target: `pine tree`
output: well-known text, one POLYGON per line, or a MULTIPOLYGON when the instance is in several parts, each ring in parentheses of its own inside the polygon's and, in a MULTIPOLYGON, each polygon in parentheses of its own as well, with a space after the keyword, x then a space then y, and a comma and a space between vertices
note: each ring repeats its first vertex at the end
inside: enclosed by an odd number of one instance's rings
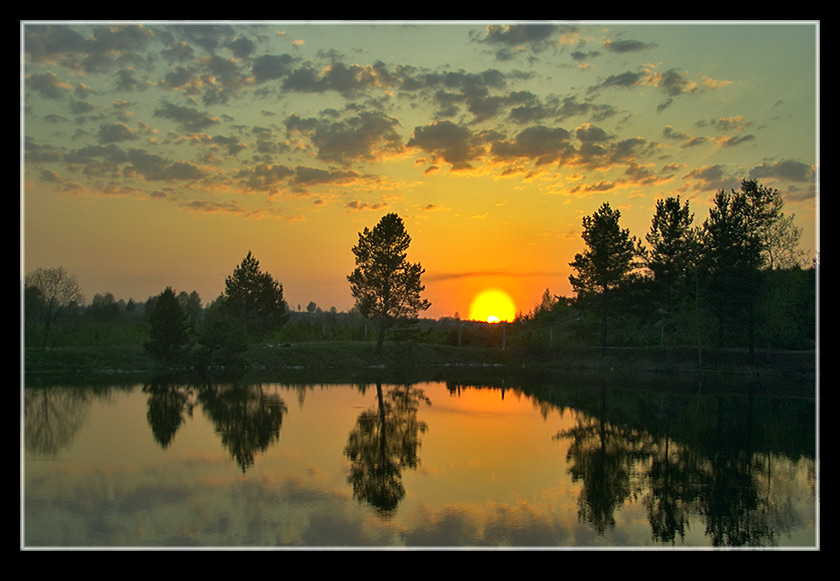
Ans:
POLYGON ((582 236, 587 245, 585 252, 576 254, 574 261, 569 264, 576 270, 577 274, 570 275, 569 280, 581 303, 593 306, 600 316, 602 331, 602 347, 606 350, 608 325, 611 307, 610 300, 615 290, 628 280, 630 274, 635 267, 634 262, 636 241, 630 235, 628 229, 622 229, 619 224, 620 212, 611 208, 606 201, 597 212, 582 219, 583 231, 582 236))
POLYGON ((425 272, 420 263, 408 263, 406 253, 411 240, 400 217, 394 213, 389 213, 371 230, 366 228, 359 235, 358 244, 352 248, 357 268, 347 277, 360 314, 378 321, 377 351, 381 350, 385 333, 395 319, 406 317, 416 317, 419 312, 430 308, 430 303, 419 295, 426 288, 421 283, 421 275, 425 272))

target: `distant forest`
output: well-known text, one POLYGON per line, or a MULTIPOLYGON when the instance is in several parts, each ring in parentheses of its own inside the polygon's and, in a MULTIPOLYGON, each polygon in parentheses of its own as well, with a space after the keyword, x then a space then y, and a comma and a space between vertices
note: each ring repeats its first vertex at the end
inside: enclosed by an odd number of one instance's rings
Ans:
MULTIPOLYGON (((484 347, 499 347, 499 327, 503 325, 505 345, 529 348, 591 345, 601 347, 689 346, 723 348, 810 350, 816 348, 818 257, 805 257, 800 250, 800 230, 794 226, 793 217, 785 214, 779 192, 745 179, 740 190, 718 192, 708 216, 698 225, 688 203, 674 197, 658 200, 649 231, 639 239, 620 227, 620 213, 604 203, 598 211, 582 220, 585 249, 571 260, 573 297, 559 296, 548 289, 511 323, 493 324, 461 320, 456 316, 433 320, 415 316, 396 319, 388 329, 388 340, 484 347)), ((284 299, 282 284, 262 269, 250 252, 227 279, 223 294, 205 304, 198 293, 166 289, 142 302, 119 299, 108 292, 96 294, 87 305, 75 276, 61 267, 37 270, 27 274, 23 286, 23 338, 27 348, 74 346, 143 346, 154 357, 171 365, 187 360, 210 364, 229 360, 254 343, 289 343, 309 341, 376 341, 373 322, 354 306, 348 313, 314 303, 290 306, 284 299)))

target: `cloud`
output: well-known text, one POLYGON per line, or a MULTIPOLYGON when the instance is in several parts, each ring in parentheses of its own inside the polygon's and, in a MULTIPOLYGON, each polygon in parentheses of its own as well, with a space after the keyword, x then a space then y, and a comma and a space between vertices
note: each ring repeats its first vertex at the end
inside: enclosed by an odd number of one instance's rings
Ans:
POLYGON ((41 74, 31 75, 27 77, 26 82, 29 88, 37 92, 46 98, 56 100, 62 99, 72 92, 73 88, 71 83, 62 80, 54 73, 49 71, 41 74))
MULTIPOLYGON (((462 41, 449 65, 429 48, 412 61, 401 59, 411 45, 398 46, 387 53, 351 52, 372 28, 337 27, 336 36, 350 31, 350 42, 318 46, 307 24, 286 35, 261 26, 219 24, 173 25, 28 25, 24 28, 27 102, 25 154, 28 164, 41 164, 26 178, 54 180, 60 175, 118 183, 138 176, 159 190, 161 182, 178 182, 185 188, 213 188, 235 202, 240 195, 259 192, 268 208, 271 196, 284 192, 295 197, 348 186, 345 202, 364 188, 415 186, 444 167, 471 175, 531 177, 538 174, 576 184, 578 193, 674 179, 678 167, 687 186, 703 190, 730 183, 737 173, 806 183, 813 178, 813 165, 794 159, 758 164, 749 154, 776 159, 762 150, 760 135, 747 133, 753 123, 733 106, 720 116, 707 104, 698 126, 714 135, 690 135, 686 131, 690 99, 704 91, 726 89, 730 82, 711 78, 678 62, 658 40, 626 39, 611 31, 572 25, 521 22, 516 24, 433 28, 428 32, 462 41), (704 164, 716 147, 729 147, 727 165, 704 164), (660 112, 660 125, 644 126, 645 107, 660 112), (396 175, 414 159, 413 176, 396 175), (668 163, 670 170, 657 177, 652 168, 668 163), (614 36, 603 43, 594 38, 602 33, 614 36)), ((414 39, 423 42, 424 27, 388 28, 389 34, 420 33, 414 39)), ((350 201, 349 210, 380 208, 380 204, 350 201)), ((424 206, 418 199, 410 199, 411 208, 424 206)), ((104 188, 88 182, 89 191, 104 188)))
POLYGON ((291 55, 285 54, 279 55, 261 55, 254 60, 252 67, 252 72, 256 82, 261 83, 284 78, 292 72, 293 66, 297 59, 291 55))
POLYGON ((492 144, 491 153, 499 159, 509 160, 525 158, 534 160, 537 165, 561 161, 571 153, 574 153, 574 148, 570 142, 571 136, 570 132, 562 128, 554 128, 543 126, 533 126, 522 130, 510 141, 498 141, 492 144))
POLYGON ((424 126, 419 126, 414 129, 413 135, 406 145, 410 148, 416 148, 431 154, 434 158, 438 158, 452 165, 454 169, 466 169, 471 167, 471 163, 482 153, 482 140, 466 128, 449 121, 440 121, 424 126))
POLYGON ((286 129, 291 134, 301 135, 310 142, 317 152, 317 157, 324 161, 347 165, 358 161, 373 162, 383 153, 399 153, 402 149, 402 138, 398 131, 400 124, 398 120, 375 111, 365 111, 344 119, 318 118, 303 118, 292 114, 285 122, 286 129))
POLYGON ((345 206, 348 210, 353 211, 376 210, 387 208, 388 204, 384 202, 374 203, 373 204, 356 200, 347 202, 345 206))
POLYGON ((98 137, 99 143, 105 144, 116 143, 124 141, 129 141, 137 139, 137 137, 134 133, 133 130, 123 123, 117 123, 113 124, 105 125, 100 126, 98 137))
POLYGON ((763 163, 751 169, 749 175, 751 179, 759 179, 774 178, 788 180, 798 182, 811 182, 814 178, 814 168, 807 164, 794 160, 787 159, 778 162, 768 163, 763 163))
POLYGON ((170 102, 165 102, 154 111, 154 116, 168 119, 174 121, 182 128, 190 131, 202 131, 208 128, 219 124, 220 122, 218 118, 213 117, 208 113, 189 107, 177 105, 170 102))
POLYGON ((644 42, 636 40, 615 40, 608 39, 603 42, 603 47, 610 52, 618 53, 637 52, 653 48, 657 45, 651 42, 644 42))
POLYGON ((471 278, 499 277, 510 278, 545 277, 557 276, 560 273, 552 271, 520 271, 513 269, 488 269, 481 270, 454 272, 427 271, 423 278, 428 282, 438 282, 471 278))

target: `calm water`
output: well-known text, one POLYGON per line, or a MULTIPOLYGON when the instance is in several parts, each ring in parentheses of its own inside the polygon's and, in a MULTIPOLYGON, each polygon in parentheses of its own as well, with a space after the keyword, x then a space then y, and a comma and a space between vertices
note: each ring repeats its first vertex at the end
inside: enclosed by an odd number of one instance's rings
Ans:
POLYGON ((759 392, 736 394, 712 392, 699 383, 690 392, 612 388, 596 382, 565 387, 543 385, 512 388, 433 382, 408 385, 294 385, 275 383, 240 385, 157 385, 27 388, 24 393, 22 543, 24 547, 818 547, 819 539, 814 400, 759 392))

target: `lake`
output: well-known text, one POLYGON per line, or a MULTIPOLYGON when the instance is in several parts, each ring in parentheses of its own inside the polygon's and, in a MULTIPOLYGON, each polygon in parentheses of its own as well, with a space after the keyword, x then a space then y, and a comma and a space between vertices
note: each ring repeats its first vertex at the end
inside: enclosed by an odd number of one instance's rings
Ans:
POLYGON ((814 549, 819 547, 819 485, 815 396, 784 393, 760 383, 731 389, 715 380, 690 378, 678 383, 665 377, 647 384, 593 378, 510 382, 500 378, 480 381, 432 381, 408 384, 247 382, 192 384, 151 383, 126 385, 26 387, 23 392, 21 548, 196 547, 269 548, 719 548, 768 547, 814 549))

